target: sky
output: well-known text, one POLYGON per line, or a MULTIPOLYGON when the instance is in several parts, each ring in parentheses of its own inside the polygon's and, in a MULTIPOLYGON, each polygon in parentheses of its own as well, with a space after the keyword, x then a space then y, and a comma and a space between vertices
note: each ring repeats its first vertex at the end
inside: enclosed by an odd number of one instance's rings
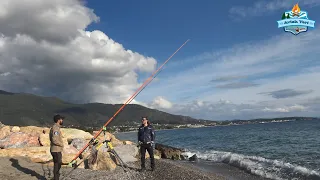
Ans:
POLYGON ((195 1, 187 0, 138 1, 122 0, 114 1, 92 0, 88 1, 70 0, 41 1, 37 0, 0 0, 0 89, 7 91, 30 93, 43 96, 55 96, 70 102, 79 103, 98 102, 112 104, 125 102, 153 72, 178 48, 188 39, 190 40, 166 65, 159 75, 131 102, 170 113, 211 120, 221 120, 267 118, 290 116, 319 116, 320 104, 320 64, 319 60, 320 50, 320 30, 317 24, 320 20, 320 0, 245 0, 241 1, 227 0, 218 2, 210 0, 195 1), (301 9, 307 11, 310 19, 315 21, 315 27, 296 36, 278 27, 277 21, 281 19, 283 12, 290 10, 298 2, 301 9))

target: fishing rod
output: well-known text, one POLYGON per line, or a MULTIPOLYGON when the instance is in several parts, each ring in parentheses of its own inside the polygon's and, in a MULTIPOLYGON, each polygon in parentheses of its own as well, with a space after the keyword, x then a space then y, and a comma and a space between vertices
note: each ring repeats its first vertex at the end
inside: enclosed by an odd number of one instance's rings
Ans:
POLYGON ((69 164, 69 165, 74 166, 72 165, 76 163, 76 160, 90 144, 94 142, 96 138, 100 135, 103 130, 124 108, 127 104, 128 104, 144 89, 155 77, 161 71, 163 67, 184 45, 186 45, 189 40, 189 39, 179 47, 164 63, 154 72, 152 74, 136 91, 118 110, 116 112, 104 125, 95 135, 85 146, 81 149, 71 161, 69 164))

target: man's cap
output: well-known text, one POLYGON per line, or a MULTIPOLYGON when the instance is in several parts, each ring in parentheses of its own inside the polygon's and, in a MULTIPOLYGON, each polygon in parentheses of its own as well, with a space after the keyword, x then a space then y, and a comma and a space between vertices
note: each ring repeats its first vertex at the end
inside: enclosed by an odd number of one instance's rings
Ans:
POLYGON ((63 119, 61 120, 65 119, 65 117, 58 114, 53 117, 54 122, 56 122, 60 119, 63 119))

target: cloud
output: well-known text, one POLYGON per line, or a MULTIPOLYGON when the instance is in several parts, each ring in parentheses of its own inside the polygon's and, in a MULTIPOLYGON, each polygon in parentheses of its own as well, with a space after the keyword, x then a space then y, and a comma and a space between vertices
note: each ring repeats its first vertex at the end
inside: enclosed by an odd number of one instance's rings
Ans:
MULTIPOLYGON (((292 8, 297 2, 298 1, 290 0, 268 0, 270 1, 262 0, 264 1, 259 1, 255 2, 252 6, 236 6, 232 7, 229 11, 230 15, 230 17, 237 19, 250 18, 250 17, 261 16, 272 13, 278 10, 284 10, 284 11, 292 9, 292 8)), ((303 9, 312 7, 320 5, 320 1, 318 0, 307 0, 299 2, 298 2, 300 7, 303 9)))
POLYGON ((211 80, 211 82, 224 82, 234 80, 236 80, 241 79, 246 77, 244 76, 221 76, 223 77, 219 77, 211 80))
POLYGON ((93 102, 116 103, 123 103, 140 85, 137 80, 139 72, 150 72, 154 70, 157 62, 153 57, 146 57, 136 52, 126 49, 120 44, 116 42, 99 30, 89 31, 85 30, 89 24, 100 21, 98 17, 94 14, 92 9, 85 7, 80 1, 76 0, 35 1, 31 0, 22 1, 16 0, 2 0, 0 4, 0 63, 0 88, 9 91, 17 92, 18 91, 50 96, 57 96, 66 100, 76 102, 93 102))
MULTIPOLYGON (((1 0, 0 8, 0 89, 15 92, 24 92, 50 96, 57 96, 66 100, 76 102, 124 103, 140 85, 138 78, 140 72, 150 72, 155 69, 157 62, 154 58, 145 56, 127 49, 99 30, 87 31, 87 26, 92 23, 99 22, 99 17, 95 15, 93 10, 86 7, 77 0, 35 1, 1 0)), ((268 117, 283 115, 316 115, 320 110, 317 96, 320 92, 320 64, 318 60, 320 45, 320 32, 318 28, 298 36, 281 35, 257 42, 250 42, 239 44, 224 50, 204 53, 184 60, 168 64, 165 71, 147 88, 132 103, 139 104, 173 113, 208 119, 228 119, 268 117), (292 89, 301 92, 311 91, 303 96, 291 94, 291 98, 272 98, 271 94, 265 96, 258 93, 265 92, 276 92, 280 89, 292 89), (172 69, 174 76, 165 75, 172 69)), ((280 95, 276 93, 276 97, 282 97, 291 93, 287 92, 280 95)), ((316 5, 318 1, 315 1, 309 5, 316 5)))
POLYGON ((272 96, 274 98, 278 99, 282 98, 286 98, 298 96, 308 94, 312 92, 313 92, 313 90, 299 91, 300 90, 288 89, 281 89, 283 90, 279 90, 270 92, 259 93, 262 94, 266 94, 272 96))
POLYGON ((0 32, 7 37, 15 38, 17 34, 24 35, 31 37, 32 39, 40 42, 44 40, 57 43, 65 43, 77 37, 78 35, 78 30, 84 30, 90 23, 99 21, 99 18, 95 15, 91 9, 87 8, 77 0, 72 0, 66 1, 62 0, 48 1, 36 1, 28 0, 23 2, 15 0, 2 0, 0 4, 0 32))
POLYGON ((281 108, 275 108, 271 109, 266 107, 266 108, 263 109, 263 111, 276 112, 284 112, 286 113, 294 111, 302 111, 306 109, 307 108, 301 105, 294 105, 292 106, 288 106, 290 107, 286 106, 281 108))
POLYGON ((218 88, 234 89, 240 88, 244 88, 251 87, 259 85, 254 83, 248 82, 233 82, 235 83, 231 83, 215 86, 218 88))
POLYGON ((164 97, 159 96, 157 97, 153 100, 153 101, 151 105, 151 107, 155 108, 164 109, 168 109, 173 107, 171 106, 173 106, 171 102, 165 99, 164 97))
POLYGON ((176 69, 177 62, 167 66, 166 71, 171 71, 170 76, 158 75, 162 80, 145 89, 143 97, 139 100, 152 98, 156 94, 162 94, 166 91, 166 99, 170 99, 174 104, 170 112, 192 116, 207 119, 232 119, 243 118, 245 119, 267 117, 306 115, 307 116, 318 115, 319 104, 307 104, 309 100, 315 98, 320 92, 320 62, 318 61, 320 45, 320 32, 318 28, 298 36, 286 35, 275 36, 261 41, 242 43, 229 48, 217 51, 204 53, 203 57, 199 55, 181 61, 180 69, 176 69), (275 92, 280 90, 291 89, 296 91, 281 91, 273 95, 279 98, 275 98, 270 94, 267 96, 260 92, 275 92), (193 100, 202 101, 204 105, 200 107, 193 100), (296 105, 305 107, 303 111, 294 108, 296 105), (219 100, 231 101, 232 103, 221 104, 219 100), (189 97, 185 101, 179 97, 189 97), (278 97, 291 96, 290 98, 280 98, 278 97), (247 87, 245 88, 235 88, 237 87, 247 87))
POLYGON ((208 119, 217 120, 244 119, 263 118, 270 118, 278 116, 286 116, 302 114, 307 116, 311 115, 308 107, 300 104, 286 105, 264 104, 266 103, 256 104, 236 104, 231 102, 225 103, 221 101, 212 102, 208 101, 203 101, 201 106, 198 105, 198 101, 194 101, 191 103, 182 105, 180 104, 175 104, 173 109, 168 110, 173 113, 183 113, 187 115, 193 114, 192 115, 198 118, 202 118, 207 119, 205 118, 211 117, 208 119))

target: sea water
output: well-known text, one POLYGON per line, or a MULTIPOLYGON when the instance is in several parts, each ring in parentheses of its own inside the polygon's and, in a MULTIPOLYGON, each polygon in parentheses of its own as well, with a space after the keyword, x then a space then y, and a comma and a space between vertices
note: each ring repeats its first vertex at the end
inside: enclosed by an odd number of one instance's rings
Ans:
MULTIPOLYGON (((263 177, 280 180, 303 179, 320 179, 320 120, 307 120, 305 121, 298 121, 275 123, 271 123, 244 125, 222 126, 198 128, 167 130, 156 131, 156 143, 160 143, 180 148, 187 149, 186 155, 191 156, 195 154, 201 159, 219 163, 223 163, 231 165, 250 173, 263 177)), ((137 132, 131 132, 129 133, 122 133, 116 134, 117 138, 130 140, 137 143, 137 132)))

